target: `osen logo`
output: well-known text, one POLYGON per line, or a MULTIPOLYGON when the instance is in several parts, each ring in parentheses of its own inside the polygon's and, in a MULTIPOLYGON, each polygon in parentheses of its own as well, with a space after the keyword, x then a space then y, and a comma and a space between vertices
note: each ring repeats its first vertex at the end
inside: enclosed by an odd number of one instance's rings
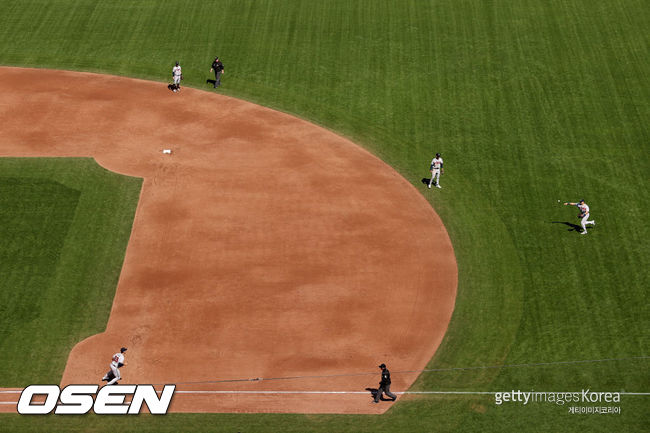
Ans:
POLYGON ((150 413, 155 415, 166 414, 172 399, 175 389, 175 385, 165 385, 159 397, 153 385, 116 385, 104 386, 98 391, 99 385, 69 385, 62 390, 56 385, 30 385, 23 390, 17 408, 18 413, 25 415, 39 415, 51 413, 77 415, 86 414, 92 409, 96 414, 131 415, 140 413, 142 404, 146 403, 150 413), (34 401, 34 396, 44 396, 46 401, 40 402, 43 398, 37 398, 38 402, 34 401), (132 396, 131 402, 125 402, 127 396, 132 396))

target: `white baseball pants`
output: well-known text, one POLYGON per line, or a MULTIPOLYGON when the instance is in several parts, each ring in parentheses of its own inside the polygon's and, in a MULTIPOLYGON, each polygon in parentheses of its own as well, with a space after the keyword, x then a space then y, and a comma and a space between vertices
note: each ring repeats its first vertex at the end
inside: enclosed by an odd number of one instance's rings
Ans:
POLYGON ((589 221, 589 219, 590 213, 588 213, 582 218, 581 223, 581 224, 583 231, 586 231, 586 224, 595 224, 595 222, 593 221, 589 221))
POLYGON ((431 179, 429 183, 429 188, 433 184, 439 185, 440 171, 440 169, 434 169, 430 172, 432 173, 431 179), (436 179, 435 181, 434 183, 434 179, 436 179))
POLYGON ((119 380, 121 379, 119 368, 111 363, 110 368, 114 375, 114 378, 110 381, 106 384, 108 385, 111 385, 115 383, 119 380))

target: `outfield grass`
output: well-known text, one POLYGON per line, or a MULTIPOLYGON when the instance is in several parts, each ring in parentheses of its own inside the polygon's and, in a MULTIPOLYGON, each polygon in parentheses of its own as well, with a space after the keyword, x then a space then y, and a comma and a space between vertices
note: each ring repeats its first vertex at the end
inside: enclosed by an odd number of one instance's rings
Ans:
MULTIPOLYGON (((429 368, 441 368, 645 356, 650 354, 647 286, 649 265, 647 188, 650 99, 648 45, 650 9, 640 0, 581 1, 573 0, 309 1, 155 1, 5 1, 0 22, 0 62, 4 64, 96 71, 167 81, 174 60, 181 60, 186 84, 212 91, 205 83, 212 58, 218 53, 227 68, 220 91, 299 115, 355 139, 394 167, 426 195, 443 219, 453 241, 459 265, 459 293, 449 332, 429 368), (585 197, 598 224, 587 237, 570 230, 578 210, 559 206, 556 200, 573 201, 585 197), (427 191, 420 182, 435 151, 441 152, 446 163, 442 191, 427 191)), ((448 397, 401 403, 383 417, 268 415, 173 415, 161 420, 55 419, 59 428, 99 430, 112 426, 142 430, 210 429, 228 431, 500 431, 543 430, 637 431, 648 425, 648 397, 625 397, 620 416, 569 415, 564 407, 495 406, 488 398, 448 397)), ((583 389, 650 392, 648 359, 602 363, 424 373, 413 389, 495 391, 512 389, 558 391, 583 389)), ((3 417, 14 428, 50 422, 3 417)))

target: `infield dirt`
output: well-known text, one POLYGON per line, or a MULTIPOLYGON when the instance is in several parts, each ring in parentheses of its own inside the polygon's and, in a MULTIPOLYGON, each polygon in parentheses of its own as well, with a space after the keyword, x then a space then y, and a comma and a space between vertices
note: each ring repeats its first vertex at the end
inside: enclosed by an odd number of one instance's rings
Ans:
POLYGON ((393 391, 407 390, 418 374, 399 372, 423 369, 441 342, 453 311, 457 282, 457 268, 451 243, 440 219, 423 196, 391 167, 345 138, 300 119, 250 103, 209 92, 186 88, 176 95, 165 84, 104 75, 2 67, 0 111, 3 119, 0 157, 91 157, 108 170, 145 179, 107 330, 78 343, 70 354, 61 384, 100 382, 113 354, 122 346, 128 347, 122 383, 176 383, 181 391, 230 391, 234 393, 176 393, 171 409, 178 412, 382 413, 391 404, 372 405, 370 394, 306 394, 315 391, 361 392, 377 386, 381 361, 393 371, 393 391), (247 394, 240 391, 294 391, 298 394, 247 394), (284 379, 228 382, 224 379, 284 379))

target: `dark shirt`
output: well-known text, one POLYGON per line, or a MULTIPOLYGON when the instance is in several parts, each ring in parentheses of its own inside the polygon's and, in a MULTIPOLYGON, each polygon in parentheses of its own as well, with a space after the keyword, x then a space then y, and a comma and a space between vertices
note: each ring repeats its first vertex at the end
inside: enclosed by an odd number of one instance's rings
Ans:
POLYGON ((390 373, 388 369, 384 369, 383 371, 382 369, 381 380, 380 385, 389 385, 391 384, 390 373))
POLYGON ((212 65, 212 70, 213 68, 215 72, 222 72, 224 69, 224 67, 221 61, 217 60, 215 60, 212 65))

